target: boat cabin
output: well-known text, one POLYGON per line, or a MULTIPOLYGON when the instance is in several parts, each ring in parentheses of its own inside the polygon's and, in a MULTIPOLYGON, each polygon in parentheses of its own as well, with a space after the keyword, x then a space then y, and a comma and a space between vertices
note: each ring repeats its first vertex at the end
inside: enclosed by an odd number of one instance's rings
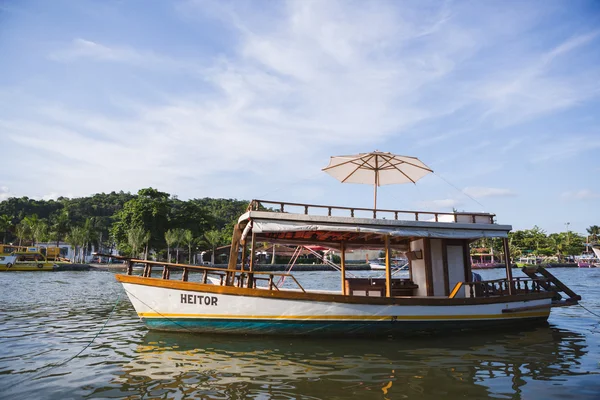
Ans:
MULTIPOLYGON (((241 244, 250 243, 250 251, 255 248, 255 244, 265 242, 290 245, 318 245, 337 250, 341 256, 341 290, 344 295, 393 297, 398 296, 444 296, 463 297, 469 295, 469 288, 457 288, 458 283, 472 282, 469 242, 484 237, 507 238, 512 226, 494 223, 495 214, 479 213, 448 213, 417 211, 379 210, 275 202, 254 199, 246 213, 239 218, 232 246, 229 268, 235 269, 238 249, 241 244), (351 278, 345 275, 345 251, 359 249, 382 249, 385 253, 386 279, 351 278), (405 254, 409 261, 409 279, 392 278, 393 259, 391 255, 394 250, 405 254)), ((512 279, 510 268, 507 268, 508 279, 512 279)), ((249 271, 254 269, 250 262, 249 271)))
MULTIPOLYGON (((128 261, 127 275, 132 275, 134 263, 141 263, 145 266, 141 277, 151 278, 154 266, 163 266, 162 279, 170 279, 171 271, 181 271, 181 282, 191 281, 190 272, 202 272, 200 283, 244 289, 265 289, 281 293, 294 291, 338 295, 349 297, 401 299, 435 299, 445 303, 461 299, 494 298, 498 301, 505 296, 535 294, 551 296, 548 292, 564 291, 571 303, 580 298, 545 270, 524 270, 526 277, 513 278, 507 237, 512 226, 495 223, 495 214, 483 213, 412 211, 357 208, 253 200, 244 214, 240 216, 234 230, 227 269, 210 266, 194 266, 116 257, 128 261), (334 291, 307 291, 292 274, 259 271, 255 269, 257 246, 265 243, 309 249, 316 246, 340 252, 340 266, 327 262, 333 267, 340 270, 341 278, 339 289, 334 291), (469 244, 481 238, 502 238, 504 245, 503 259, 507 277, 483 282, 479 275, 473 273, 469 244), (385 276, 381 278, 356 277, 346 273, 345 253, 351 250, 383 250, 385 276), (408 260, 408 277, 395 278, 392 253, 403 253, 408 260), (296 290, 279 286, 287 277, 297 286, 296 290)), ((559 300, 563 297, 556 294, 555 299, 559 300)))

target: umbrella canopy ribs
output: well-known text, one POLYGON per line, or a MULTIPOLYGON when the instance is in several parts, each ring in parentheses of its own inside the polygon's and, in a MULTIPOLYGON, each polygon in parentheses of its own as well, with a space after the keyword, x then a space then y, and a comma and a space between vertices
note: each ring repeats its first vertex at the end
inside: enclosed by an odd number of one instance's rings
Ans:
POLYGON ((356 155, 338 156, 331 157, 329 165, 322 170, 337 179, 343 183, 374 184, 374 208, 377 209, 377 186, 392 184, 414 183, 428 174, 434 172, 429 167, 416 157, 397 155, 387 152, 374 151, 369 153, 361 153, 356 155))

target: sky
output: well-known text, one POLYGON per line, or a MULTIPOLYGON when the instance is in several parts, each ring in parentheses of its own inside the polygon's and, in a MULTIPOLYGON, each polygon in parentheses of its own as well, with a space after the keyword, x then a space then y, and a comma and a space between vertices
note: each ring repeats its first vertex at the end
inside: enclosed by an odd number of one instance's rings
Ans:
POLYGON ((377 207, 386 209, 489 212, 497 215, 497 221, 524 230, 537 225, 549 233, 568 230, 583 233, 588 226, 600 224, 600 4, 596 1, 421 1, 388 1, 314 0, 286 1, 0 0, 0 139, 4 149, 0 174, 0 201, 10 197, 49 199, 153 187, 184 199, 208 197, 269 200, 372 208, 373 188, 368 185, 341 183, 322 171, 331 156, 357 154, 376 150, 419 158, 435 172, 413 184, 380 186, 377 207))

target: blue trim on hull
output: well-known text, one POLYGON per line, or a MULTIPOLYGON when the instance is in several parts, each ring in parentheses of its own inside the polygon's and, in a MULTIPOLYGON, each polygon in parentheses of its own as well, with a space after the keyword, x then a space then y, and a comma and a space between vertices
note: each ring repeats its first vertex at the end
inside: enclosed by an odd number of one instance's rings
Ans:
POLYGON ((364 322, 342 321, 288 321, 272 320, 266 321, 174 318, 141 318, 147 327, 152 330, 189 332, 206 333, 268 335, 337 336, 381 336, 413 334, 427 332, 432 333, 514 326, 522 327, 547 321, 547 317, 532 317, 530 318, 469 321, 379 321, 364 322))

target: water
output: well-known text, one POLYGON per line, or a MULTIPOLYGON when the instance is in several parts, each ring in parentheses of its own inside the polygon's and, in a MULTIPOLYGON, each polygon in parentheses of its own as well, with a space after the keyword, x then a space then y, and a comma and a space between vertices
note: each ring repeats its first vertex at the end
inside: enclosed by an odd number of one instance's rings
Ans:
MULTIPOLYGON (((432 399, 447 398, 476 399, 489 398, 528 399, 600 399, 600 319, 578 306, 554 309, 548 324, 521 332, 484 332, 392 340, 279 338, 215 336, 150 332, 146 330, 111 272, 0 273, 0 398, 21 399, 141 398, 262 399, 432 399), (84 349, 80 356, 63 363, 84 349), (114 306, 114 314, 106 322, 114 306)), ((553 269, 554 273, 584 298, 583 305, 600 315, 600 269, 553 269)), ((339 284, 339 275, 334 272, 297 272, 296 276, 305 286, 317 288, 339 284)), ((484 279, 501 277, 503 270, 481 271, 484 279)))

